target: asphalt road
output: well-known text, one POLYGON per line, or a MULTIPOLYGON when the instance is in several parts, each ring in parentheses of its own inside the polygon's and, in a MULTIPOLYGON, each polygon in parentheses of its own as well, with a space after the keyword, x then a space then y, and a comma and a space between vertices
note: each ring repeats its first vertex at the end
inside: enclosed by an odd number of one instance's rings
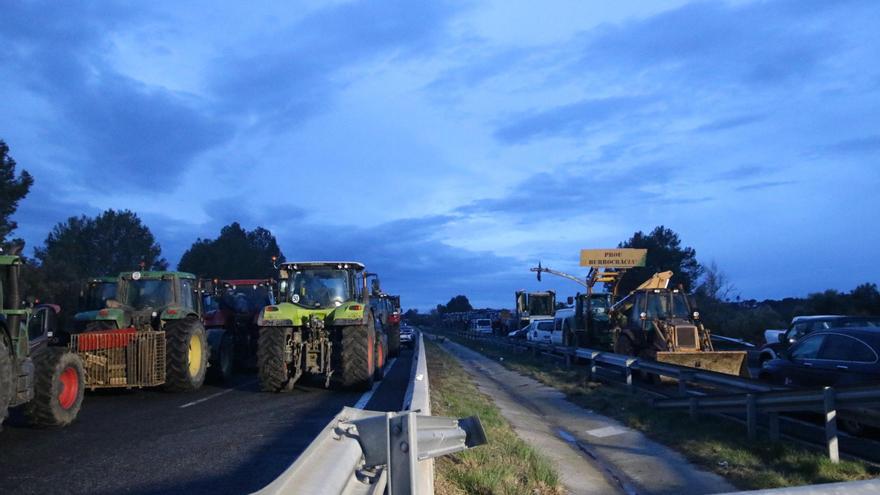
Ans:
MULTIPOLYGON (((290 393, 276 394, 260 392, 255 374, 238 374, 230 384, 208 385, 193 393, 168 393, 158 390, 110 391, 87 393, 80 416, 73 425, 62 429, 37 429, 27 426, 15 412, 0 434, 0 493, 143 494, 170 493, 240 494, 258 490, 280 475, 308 445, 319 431, 345 406, 354 406, 364 394, 324 389, 320 383, 303 383, 290 393)), ((412 351, 404 350, 366 404, 365 409, 395 411, 401 408, 411 368, 412 351)))

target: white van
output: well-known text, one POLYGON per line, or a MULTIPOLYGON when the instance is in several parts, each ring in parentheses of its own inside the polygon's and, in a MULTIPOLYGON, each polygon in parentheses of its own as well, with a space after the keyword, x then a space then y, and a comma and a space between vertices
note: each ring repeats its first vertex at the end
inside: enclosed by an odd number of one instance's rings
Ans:
POLYGON ((529 341, 545 343, 551 343, 551 338, 553 333, 554 323, 554 319, 539 319, 531 322, 526 328, 526 336, 529 341))
POLYGON ((567 323, 569 327, 573 326, 575 312, 575 308, 564 308, 556 311, 554 317, 554 326, 550 341, 555 345, 563 345, 563 331, 567 323))
POLYGON ((490 319, 481 318, 479 319, 475 319, 470 321, 470 331, 474 333, 483 334, 492 334, 493 332, 491 321, 490 319))

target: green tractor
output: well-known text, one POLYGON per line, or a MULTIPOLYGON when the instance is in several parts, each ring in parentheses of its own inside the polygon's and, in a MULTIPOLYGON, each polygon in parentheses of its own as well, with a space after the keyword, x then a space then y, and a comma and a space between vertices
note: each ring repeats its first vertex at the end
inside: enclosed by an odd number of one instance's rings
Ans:
POLYGON ((64 426, 70 424, 77 416, 82 404, 84 387, 84 367, 79 357, 63 348, 49 345, 57 322, 58 306, 42 305, 35 308, 22 308, 19 287, 21 260, 17 254, 7 255, 0 254, 0 425, 6 417, 10 407, 24 405, 25 411, 32 422, 40 426, 64 426))
MULTIPOLYGON (((291 390, 302 374, 323 377, 325 386, 332 384, 342 388, 370 389, 374 381, 382 378, 387 350, 387 340, 371 309, 365 266, 357 262, 287 262, 279 268, 279 303, 265 307, 257 318, 260 331, 258 346, 258 372, 262 390, 276 392, 291 390)), ((378 282, 374 281, 372 289, 378 291, 378 282)))
POLYGON ((204 382, 208 364, 209 349, 202 319, 202 294, 200 281, 191 273, 163 271, 122 272, 117 279, 116 298, 107 300, 103 309, 75 314, 75 327, 69 345, 85 362, 87 388, 116 388, 149 387, 163 385, 167 389, 175 391, 188 391, 200 388, 204 382))

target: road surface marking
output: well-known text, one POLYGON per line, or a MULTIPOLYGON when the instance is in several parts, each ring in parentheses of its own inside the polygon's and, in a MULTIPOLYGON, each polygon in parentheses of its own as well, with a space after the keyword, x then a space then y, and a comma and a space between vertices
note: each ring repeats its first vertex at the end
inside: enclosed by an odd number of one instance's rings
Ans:
MULTIPOLYGON (((364 393, 353 407, 359 409, 363 409, 372 397, 374 393, 382 383, 381 381, 374 382, 372 389, 364 393)), ((397 360, 397 358, 392 358, 387 364, 385 372, 386 375, 390 373, 393 367, 397 360)))
POLYGON ((181 409, 196 405, 207 401, 221 396, 231 392, 237 389, 245 387, 250 385, 256 383, 256 380, 252 380, 233 388, 228 389, 194 401, 179 406, 181 409))
POLYGON ((604 438, 617 435, 623 434, 628 432, 628 430, 620 427, 614 426, 610 426, 591 430, 587 430, 586 433, 592 436, 599 438, 604 438))

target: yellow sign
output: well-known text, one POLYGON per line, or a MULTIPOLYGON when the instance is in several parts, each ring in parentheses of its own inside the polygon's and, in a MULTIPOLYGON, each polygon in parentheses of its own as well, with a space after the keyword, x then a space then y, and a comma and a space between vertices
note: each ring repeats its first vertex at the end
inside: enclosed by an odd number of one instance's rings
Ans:
POLYGON ((587 249, 581 250, 580 257, 580 266, 591 267, 625 268, 645 266, 647 253, 647 249, 617 248, 619 249, 587 249))

